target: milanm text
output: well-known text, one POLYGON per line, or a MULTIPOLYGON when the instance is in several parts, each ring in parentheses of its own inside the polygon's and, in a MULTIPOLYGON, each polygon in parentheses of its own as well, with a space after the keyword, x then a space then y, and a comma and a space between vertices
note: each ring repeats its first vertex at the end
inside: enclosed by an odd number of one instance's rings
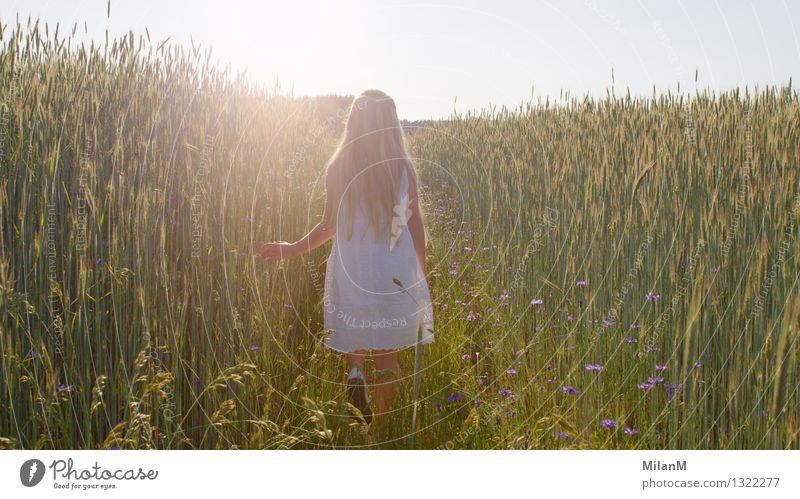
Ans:
POLYGON ((656 460, 644 460, 643 463, 643 471, 686 471, 687 468, 686 461, 678 461, 670 463, 666 463, 656 460))

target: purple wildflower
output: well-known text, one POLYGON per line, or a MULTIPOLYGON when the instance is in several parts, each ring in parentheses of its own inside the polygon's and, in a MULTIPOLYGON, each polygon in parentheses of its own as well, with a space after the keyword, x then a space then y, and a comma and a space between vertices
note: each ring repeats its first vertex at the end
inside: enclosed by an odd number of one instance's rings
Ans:
POLYGON ((625 434, 631 436, 635 435, 639 433, 639 429, 635 428, 626 427, 624 431, 625 434))
POLYGON ((680 391, 681 387, 681 384, 665 384, 663 385, 667 393, 668 398, 670 398, 680 391))
POLYGON ((454 393, 448 396, 447 400, 449 403, 458 402, 464 399, 464 397, 463 393, 459 392, 454 392, 454 393))
POLYGON ((603 367, 601 365, 597 364, 587 364, 584 368, 588 371, 593 371, 598 372, 602 371, 603 367))
POLYGON ((292 309, 295 307, 290 303, 285 303, 284 306, 285 309, 292 309))
POLYGON ((578 390, 570 386, 563 386, 562 389, 563 392, 568 394, 571 395, 578 395, 578 390))
POLYGON ((624 340, 625 343, 632 344, 636 344, 638 341, 639 340, 635 338, 625 337, 624 340))
POLYGON ((531 305, 538 305, 543 304, 543 300, 541 299, 534 299, 531 301, 531 305))
POLYGON ((561 431, 556 431, 552 434, 556 437, 566 440, 572 440, 572 438, 568 433, 561 431))
POLYGON ((650 383, 640 383, 636 386, 639 388, 643 390, 648 390, 652 388, 654 384, 650 383))
POLYGON ((614 420, 610 419, 603 419, 600 423, 602 427, 609 429, 615 429, 616 427, 616 423, 614 420))
POLYGON ((467 321, 475 321, 477 318, 474 313, 470 311, 466 318, 467 321))
POLYGON ((501 389, 503 390, 499 390, 498 393, 499 394, 505 397, 512 396, 513 396, 513 391, 510 389, 501 389))
POLYGON ((514 369, 508 369, 504 372, 506 372, 506 374, 511 375, 513 376, 518 374, 518 372, 514 369))
POLYGON ((655 370, 658 371, 664 371, 668 368, 667 367, 666 365, 658 365, 658 363, 655 367, 655 370))
POLYGON ((662 377, 648 377, 648 383, 655 384, 660 383, 664 381, 664 378, 662 377))
POLYGON ((585 287, 586 283, 586 281, 584 280, 578 280, 576 284, 579 287, 585 287))
POLYGON ((660 294, 654 293, 652 291, 647 293, 646 297, 648 301, 652 301, 655 302, 660 300, 661 298, 660 294))

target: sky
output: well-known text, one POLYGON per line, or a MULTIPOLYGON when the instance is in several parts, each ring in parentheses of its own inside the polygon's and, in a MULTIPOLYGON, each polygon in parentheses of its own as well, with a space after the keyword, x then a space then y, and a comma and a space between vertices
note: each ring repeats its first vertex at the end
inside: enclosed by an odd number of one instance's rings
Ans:
POLYGON ((722 91, 738 86, 782 85, 800 76, 800 2, 793 0, 642 0, 620 1, 586 0, 473 1, 305 0, 296 1, 194 0, 113 0, 107 17, 107 0, 4 0, 0 6, 0 21, 8 25, 31 17, 70 28, 76 22, 89 26, 84 38, 103 42, 107 29, 110 36, 148 29, 153 43, 169 38, 171 43, 209 45, 218 63, 270 85, 278 78, 282 90, 293 95, 356 94, 367 88, 381 88, 395 99, 401 119, 443 118, 453 113, 497 106, 515 107, 530 100, 558 99, 562 91, 578 96, 602 96, 611 88, 613 67, 615 92, 646 96, 667 91, 705 89, 722 91))

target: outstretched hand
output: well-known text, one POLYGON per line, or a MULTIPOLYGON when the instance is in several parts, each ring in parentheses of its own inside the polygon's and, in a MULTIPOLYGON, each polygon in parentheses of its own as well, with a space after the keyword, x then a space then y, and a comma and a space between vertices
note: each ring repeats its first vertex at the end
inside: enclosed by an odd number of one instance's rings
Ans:
POLYGON ((261 258, 267 261, 277 261, 284 259, 292 258, 296 255, 295 246, 291 243, 283 241, 277 241, 279 242, 264 243, 261 248, 261 258))

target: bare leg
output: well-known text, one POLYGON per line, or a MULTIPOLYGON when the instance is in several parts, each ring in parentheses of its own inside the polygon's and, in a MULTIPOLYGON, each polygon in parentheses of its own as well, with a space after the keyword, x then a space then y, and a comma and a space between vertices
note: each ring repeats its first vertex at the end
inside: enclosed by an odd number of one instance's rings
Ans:
POLYGON ((354 367, 358 367, 362 372, 365 372, 365 365, 366 357, 368 353, 366 350, 355 350, 357 351, 346 353, 346 356, 348 371, 354 367))
POLYGON ((368 391, 369 386, 366 382, 365 361, 368 354, 367 350, 358 350, 350 353, 346 353, 346 357, 348 366, 348 401, 361 412, 368 425, 372 420, 372 411, 370 407, 368 391), (353 371, 357 369, 363 377, 359 380, 353 371))
POLYGON ((400 377, 401 373, 400 367, 396 350, 375 350, 373 353, 373 359, 375 363, 376 375, 376 412, 375 416, 378 423, 382 422, 389 409, 390 404, 394 394, 394 390, 400 377))

